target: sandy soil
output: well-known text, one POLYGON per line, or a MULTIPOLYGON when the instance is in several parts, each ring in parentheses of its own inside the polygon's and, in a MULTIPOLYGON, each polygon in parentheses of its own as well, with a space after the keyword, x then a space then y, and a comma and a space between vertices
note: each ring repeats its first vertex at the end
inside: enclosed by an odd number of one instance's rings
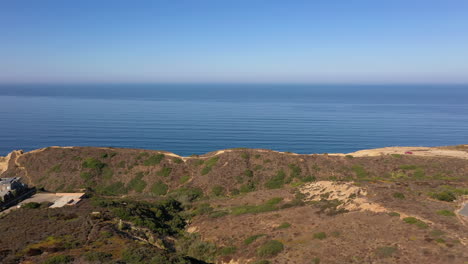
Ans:
POLYGON ((351 153, 344 154, 340 153, 328 154, 330 155, 341 156, 348 155, 352 155, 356 157, 375 156, 387 155, 392 154, 409 155, 437 157, 451 157, 464 159, 468 159, 468 152, 460 150, 445 149, 436 147, 387 147, 383 148, 362 150, 351 153), (404 154, 407 152, 412 152, 412 154, 404 154))

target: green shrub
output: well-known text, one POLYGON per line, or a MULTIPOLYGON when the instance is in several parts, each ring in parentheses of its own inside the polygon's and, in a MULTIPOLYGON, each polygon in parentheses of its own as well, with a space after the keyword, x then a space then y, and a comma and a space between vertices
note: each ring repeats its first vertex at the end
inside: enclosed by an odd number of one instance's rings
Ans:
POLYGON ((263 204, 257 205, 246 205, 238 206, 231 208, 231 214, 235 215, 250 214, 254 214, 267 212, 274 211, 279 209, 276 205, 282 201, 282 198, 278 197, 276 197, 267 201, 263 204))
POLYGON ((399 213, 395 212, 389 212, 388 215, 394 217, 398 217, 401 215, 399 213))
POLYGON ((270 179, 265 183, 265 187, 269 189, 276 189, 280 188, 284 185, 285 181, 284 182, 286 174, 285 173, 283 170, 279 170, 275 176, 270 179))
POLYGON ((209 159, 205 162, 205 167, 202 169, 201 174, 204 175, 208 174, 211 170, 214 165, 216 164, 219 159, 219 157, 213 157, 209 159))
POLYGON ((249 182, 245 184, 240 187, 240 192, 242 193, 246 193, 251 192, 256 190, 256 187, 254 182, 249 182))
POLYGON ((355 173, 358 178, 366 178, 368 175, 367 171, 360 165, 355 165, 351 167, 353 168, 352 169, 355 173))
POLYGON ((455 216, 455 213, 453 211, 447 210, 439 210, 441 211, 437 211, 438 216, 439 215, 446 216, 455 216))
POLYGON ((75 259, 71 256, 67 255, 56 255, 54 256, 49 257, 42 263, 45 264, 61 264, 70 263, 75 259))
POLYGON ((244 242, 245 245, 248 245, 252 243, 256 240, 261 237, 266 236, 265 234, 255 234, 257 235, 253 235, 245 239, 244 242))
POLYGON ((315 256, 312 260, 311 264, 320 264, 320 258, 316 257, 315 256))
POLYGON ((164 168, 160 168, 162 169, 158 171, 157 174, 158 176, 167 177, 171 174, 172 170, 172 168, 168 167, 162 167, 164 168))
POLYGON ((414 217, 407 217, 402 220, 406 223, 415 225, 420 228, 423 229, 427 228, 429 226, 426 223, 414 217))
POLYGON ((30 209, 36 209, 41 207, 41 204, 36 202, 30 202, 28 203, 23 204, 22 203, 21 208, 30 209))
POLYGON ((260 257, 271 257, 275 256, 280 253, 284 249, 284 245, 279 241, 275 240, 271 240, 260 246, 257 250, 257 255, 260 257))
POLYGON ((443 201, 451 202, 457 199, 456 195, 452 192, 447 190, 445 190, 440 192, 431 193, 430 196, 431 197, 438 200, 443 201))
POLYGON ((108 156, 108 154, 107 153, 103 153, 102 155, 101 153, 101 158, 107 158, 108 156))
POLYGON ((236 195, 240 194, 240 191, 237 189, 235 188, 230 191, 231 195, 236 195))
POLYGON ((288 166, 291 172, 290 173, 290 177, 293 178, 301 178, 301 175, 302 171, 300 167, 294 164, 289 164, 288 166))
POLYGON ((405 199, 405 195, 403 193, 399 192, 395 192, 394 194, 393 192, 393 197, 399 199, 405 199))
POLYGON ((183 163, 183 160, 179 158, 175 158, 177 157, 173 158, 172 160, 175 164, 179 164, 183 163))
POLYGON ((244 175, 248 177, 253 177, 253 175, 254 175, 252 170, 248 170, 248 169, 244 171, 244 175))
POLYGON ((232 246, 228 247, 225 247, 219 250, 219 254, 223 256, 231 255, 235 253, 236 253, 237 249, 236 247, 232 246))
POLYGON ((215 196, 223 196, 225 192, 225 191, 224 187, 217 185, 213 187, 211 193, 215 196))
POLYGON ((388 247, 380 247, 375 250, 375 254, 380 258, 386 258, 390 257, 397 252, 397 248, 395 247, 390 247, 386 246, 388 247))
POLYGON ((99 170, 103 169, 106 165, 106 164, 94 158, 90 157, 88 157, 83 161, 82 166, 85 168, 87 168, 99 170))
POLYGON ((291 224, 287 222, 284 222, 278 226, 277 229, 285 229, 291 227, 291 224))
POLYGON ((402 158, 402 155, 400 154, 391 154, 392 157, 397 158, 402 158))
POLYGON ((196 209, 193 212, 194 215, 199 215, 210 214, 214 210, 210 205, 209 203, 204 203, 197 205, 196 209))
POLYGON ((155 183, 151 186, 151 192, 155 195, 161 196, 166 194, 168 190, 168 185, 167 185, 161 181, 159 181, 155 183))
POLYGON ((264 167, 261 165, 256 165, 253 170, 256 171, 262 170, 264 167))
POLYGON ((241 157, 244 159, 249 159, 250 156, 249 153, 243 152, 242 154, 241 152, 241 157))
POLYGON ((345 155, 346 158, 351 159, 355 157, 352 155, 345 155))
POLYGON ((143 163, 143 165, 148 166, 152 166, 160 164, 160 162, 164 159, 165 155, 163 154, 156 154, 151 156, 146 160, 143 163))
POLYGON ((189 182, 190 176, 189 175, 185 175, 181 177, 179 181, 180 181, 181 184, 183 184, 187 182, 188 180, 189 182))
POLYGON ((317 239, 322 240, 326 238, 327 238, 327 236, 325 232, 317 232, 319 233, 314 233, 313 236, 314 239, 317 239))
POLYGON ((199 188, 192 188, 184 187, 172 191, 169 193, 170 197, 177 200, 178 201, 183 203, 187 203, 192 202, 202 197, 203 195, 203 191, 199 188))
POLYGON ((139 193, 140 193, 144 190, 147 185, 147 183, 142 179, 144 175, 142 174, 144 173, 140 172, 128 183, 128 189, 133 190, 139 193))

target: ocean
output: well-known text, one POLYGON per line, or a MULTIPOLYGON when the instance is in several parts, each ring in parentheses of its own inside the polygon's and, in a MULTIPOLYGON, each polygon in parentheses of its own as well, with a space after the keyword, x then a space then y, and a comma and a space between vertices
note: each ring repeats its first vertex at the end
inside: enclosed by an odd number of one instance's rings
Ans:
POLYGON ((364 149, 391 146, 431 146, 468 144, 468 85, 330 85, 264 84, 113 84, 47 85, 41 84, 13 85, 1 84, 0 89, 0 155, 5 155, 13 150, 21 149, 26 151, 49 146, 101 146, 150 149, 170 151, 180 155, 200 154, 227 148, 261 148, 300 153, 345 153, 364 149))

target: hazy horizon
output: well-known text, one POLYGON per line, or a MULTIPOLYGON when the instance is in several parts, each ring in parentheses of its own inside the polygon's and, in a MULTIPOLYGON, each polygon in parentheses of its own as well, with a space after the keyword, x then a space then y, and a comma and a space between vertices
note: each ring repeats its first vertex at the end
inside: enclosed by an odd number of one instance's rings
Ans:
POLYGON ((457 0, 447 2, 435 1, 402 1, 380 2, 365 0, 344 3, 340 1, 291 1, 247 1, 225 2, 205 0, 196 2, 140 1, 133 3, 122 1, 80 1, 76 2, 50 1, 24 2, 0 2, 0 23, 6 26, 0 28, 0 83, 49 83, 53 84, 70 83, 268 83, 331 84, 468 84, 468 2, 457 0))

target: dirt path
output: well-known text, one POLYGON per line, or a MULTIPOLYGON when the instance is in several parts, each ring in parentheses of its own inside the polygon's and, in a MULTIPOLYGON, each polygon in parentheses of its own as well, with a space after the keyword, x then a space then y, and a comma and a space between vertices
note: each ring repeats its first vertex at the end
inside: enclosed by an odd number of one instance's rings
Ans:
POLYGON ((357 157, 374 156, 378 156, 391 154, 410 155, 422 156, 431 157, 451 157, 464 159, 468 159, 468 152, 462 150, 448 149, 441 148, 437 147, 386 147, 384 148, 372 149, 362 150, 351 153, 345 154, 341 153, 329 154, 330 155, 338 156, 351 155, 357 157), (413 154, 404 154, 409 152, 413 154))

